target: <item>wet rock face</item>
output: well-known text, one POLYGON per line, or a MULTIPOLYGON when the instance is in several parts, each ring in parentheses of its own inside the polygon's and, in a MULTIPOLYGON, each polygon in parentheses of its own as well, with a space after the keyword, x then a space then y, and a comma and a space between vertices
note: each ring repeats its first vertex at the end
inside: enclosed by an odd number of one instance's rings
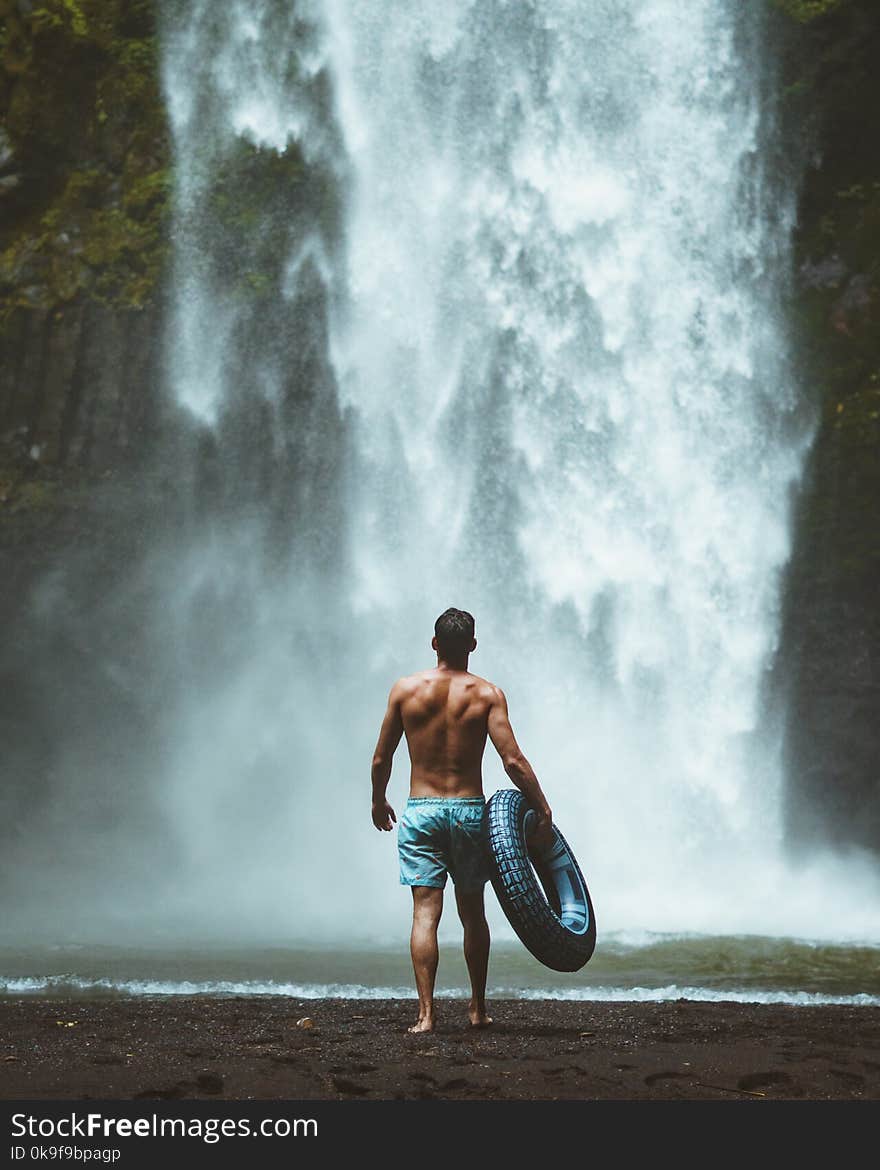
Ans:
POLYGON ((794 841, 880 848, 880 798, 877 767, 880 753, 880 613, 877 582, 880 577, 880 535, 870 519, 880 495, 880 425, 876 401, 872 410, 855 396, 823 420, 812 455, 801 512, 796 552, 791 567, 784 649, 791 691, 788 714, 788 819, 794 841))
POLYGON ((12 191, 20 184, 21 176, 17 172, 15 155, 9 135, 0 126, 0 198, 12 191))
POLYGON ((783 4, 799 25, 784 57, 791 139, 806 126, 809 147, 796 240, 798 258, 794 307, 803 379, 817 411, 817 431, 801 496, 788 584, 781 656, 788 687, 788 822, 793 840, 880 848, 880 529, 876 516, 880 495, 880 140, 866 111, 879 108, 880 80, 875 64, 880 48, 880 13, 872 0, 851 0, 846 5, 783 4))
POLYGON ((162 408, 160 366, 162 295, 167 257, 168 129, 158 81, 155 0, 47 0, 39 4, 17 0, 5 7, 0 50, 0 556, 7 586, 14 579, 21 589, 59 554, 85 501, 99 498, 106 475, 135 476, 153 449, 162 408))
POLYGON ((52 0, 39 5, 19 1, 8 6, 0 48, 0 410, 0 462, 16 462, 22 450, 41 468, 68 466, 101 471, 122 458, 140 441, 156 396, 159 309, 167 252, 165 234, 168 185, 168 126, 158 83, 155 30, 158 6, 151 0, 52 0))
POLYGON ((31 459, 45 466, 69 466, 92 471, 107 470, 147 444, 156 427, 159 341, 159 312, 156 307, 143 311, 122 310, 82 300, 61 310, 19 309, 8 318, 3 329, 3 359, 0 365, 0 437, 26 450, 31 459))
POLYGON ((843 848, 853 845, 875 850, 880 846, 880 815, 877 797, 877 761, 880 750, 880 735, 877 731, 877 712, 880 701, 877 655, 878 628, 863 599, 855 598, 840 601, 824 610, 821 623, 806 619, 803 632, 798 683, 791 709, 789 823, 796 846, 826 843, 843 848))

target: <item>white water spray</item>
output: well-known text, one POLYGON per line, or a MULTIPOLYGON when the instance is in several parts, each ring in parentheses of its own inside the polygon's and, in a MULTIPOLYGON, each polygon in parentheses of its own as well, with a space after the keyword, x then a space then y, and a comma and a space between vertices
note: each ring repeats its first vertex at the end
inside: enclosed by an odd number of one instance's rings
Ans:
MULTIPOLYGON (((789 555, 790 499, 806 449, 780 305, 794 197, 763 173, 773 114, 754 55, 760 32, 735 0, 563 0, 483 0, 213 4, 200 0, 167 37, 164 74, 178 157, 177 311, 169 357, 177 400, 212 428, 242 388, 228 373, 241 339, 241 310, 206 272, 205 253, 223 241, 187 233, 237 140, 281 151, 294 142, 308 164, 333 173, 345 208, 338 248, 315 227, 293 231, 274 313, 281 332, 307 278, 326 290, 325 356, 345 418, 352 459, 337 470, 344 520, 332 534, 345 567, 325 576, 294 556, 279 583, 246 568, 253 605, 236 673, 187 706, 169 789, 184 835, 193 832, 192 913, 207 913, 196 874, 223 870, 225 904, 291 934, 394 934, 406 916, 390 842, 369 827, 367 769, 386 691, 396 674, 430 665, 431 623, 449 603, 475 612, 479 647, 471 666, 505 687, 517 733, 586 872, 602 927, 880 937, 880 921, 858 905, 831 924, 819 908, 850 880, 830 867, 794 878, 784 855, 778 734, 763 705, 778 632, 781 572, 789 555), (216 792, 237 793, 258 756, 260 772, 286 776, 243 844, 239 823, 217 814, 216 792), (330 612, 340 631, 301 648, 304 635, 327 626, 330 612), (278 888, 295 892, 278 910, 278 888)), ((283 364, 253 356, 251 388, 274 410, 276 444, 285 438, 278 410, 283 364)), ((210 563, 238 573, 247 524, 212 548, 210 563)), ((405 760, 397 760, 391 802, 405 799, 405 760)), ((186 594, 206 554, 196 549, 180 586, 186 594)), ((487 758, 488 790, 504 779, 487 758)))

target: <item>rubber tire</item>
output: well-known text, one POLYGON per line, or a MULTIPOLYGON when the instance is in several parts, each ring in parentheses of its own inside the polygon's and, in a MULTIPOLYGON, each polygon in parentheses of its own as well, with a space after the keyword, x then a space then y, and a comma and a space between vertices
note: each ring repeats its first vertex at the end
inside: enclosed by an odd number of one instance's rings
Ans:
POLYGON ((487 803, 486 828, 491 865, 491 883, 502 909, 518 937, 533 956, 544 965, 556 971, 569 972, 581 969, 593 955, 596 939, 596 922, 588 889, 572 852, 555 825, 556 847, 564 847, 568 862, 580 880, 587 917, 587 930, 577 934, 563 922, 559 914, 560 904, 550 873, 542 872, 540 858, 535 856, 530 859, 525 836, 525 821, 529 806, 520 791, 502 789, 492 795, 487 803))

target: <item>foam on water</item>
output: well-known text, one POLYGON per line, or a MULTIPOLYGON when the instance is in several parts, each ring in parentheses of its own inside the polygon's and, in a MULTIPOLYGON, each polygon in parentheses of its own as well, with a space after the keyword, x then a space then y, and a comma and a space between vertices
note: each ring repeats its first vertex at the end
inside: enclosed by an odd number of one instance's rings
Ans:
MULTIPOLYGON (((578 973, 556 973, 541 966, 518 944, 495 940, 490 965, 489 991, 492 997, 602 999, 684 998, 741 999, 753 1002, 831 1002, 869 1004, 880 1001, 880 970, 877 947, 828 945, 817 941, 783 941, 751 936, 604 935, 591 962, 578 973)), ((0 944, 0 986, 4 995, 33 994, 84 996, 199 995, 282 995, 294 998, 410 998, 414 995, 407 946, 310 949, 262 945, 232 947, 191 940, 186 950, 167 943, 139 948, 80 946, 18 947, 0 944)), ((460 942, 441 946, 438 991, 442 996, 464 996, 466 975, 460 942)))
MULTIPOLYGON (((407 986, 368 987, 358 984, 297 984, 254 981, 178 982, 147 980, 128 980, 116 982, 107 979, 87 980, 72 976, 34 977, 5 977, 0 974, 0 997, 31 996, 67 998, 101 998, 199 996, 220 997, 277 996, 298 1000, 318 1000, 326 998, 340 998, 361 1000, 413 999, 413 989, 407 986)), ((865 994, 835 995, 797 991, 764 991, 752 989, 712 989, 671 985, 660 987, 519 988, 500 985, 491 988, 490 994, 494 999, 510 998, 530 1000, 551 999, 568 1001, 639 1002, 663 1002, 673 1000, 781 1004, 800 1006, 840 1005, 855 1006, 880 1006, 880 995, 865 994)), ((470 989, 458 987, 439 990, 438 999, 470 999, 470 989)))

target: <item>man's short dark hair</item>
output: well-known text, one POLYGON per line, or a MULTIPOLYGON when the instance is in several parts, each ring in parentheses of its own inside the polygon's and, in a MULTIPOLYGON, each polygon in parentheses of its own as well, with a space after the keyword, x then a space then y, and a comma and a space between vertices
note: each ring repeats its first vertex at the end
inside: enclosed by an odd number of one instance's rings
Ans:
POLYGON ((475 622, 473 616, 466 611, 454 608, 449 608, 437 618, 435 625, 435 634, 437 641, 437 649, 441 656, 460 657, 470 652, 475 631, 475 622))

